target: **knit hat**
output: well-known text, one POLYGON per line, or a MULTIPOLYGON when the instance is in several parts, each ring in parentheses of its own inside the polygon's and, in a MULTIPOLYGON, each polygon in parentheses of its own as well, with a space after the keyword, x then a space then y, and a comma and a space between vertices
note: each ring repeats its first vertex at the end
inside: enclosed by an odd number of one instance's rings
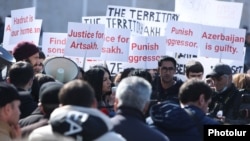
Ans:
POLYGON ((24 41, 19 43, 14 47, 13 51, 13 55, 16 60, 17 61, 18 61, 22 60, 27 59, 31 56, 34 55, 34 54, 39 52, 39 48, 34 44, 30 42, 24 41))
POLYGON ((0 107, 2 107, 11 102, 15 100, 20 100, 20 97, 17 90, 14 86, 14 85, 7 83, 2 81, 1 83, 0 81, 0 107))
POLYGON ((59 104, 59 100, 58 95, 59 91, 63 85, 62 83, 58 82, 47 82, 43 84, 40 89, 39 94, 39 98, 42 104, 59 104))

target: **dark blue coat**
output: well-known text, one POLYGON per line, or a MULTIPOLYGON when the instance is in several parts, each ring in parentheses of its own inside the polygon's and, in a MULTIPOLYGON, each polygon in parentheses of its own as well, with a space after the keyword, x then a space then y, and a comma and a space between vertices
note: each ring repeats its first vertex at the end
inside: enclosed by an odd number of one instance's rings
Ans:
POLYGON ((115 131, 120 134, 128 141, 168 141, 169 139, 162 133, 156 130, 149 127, 150 126, 146 124, 144 116, 141 111, 132 108, 124 107, 120 107, 116 114, 111 120, 114 125, 114 131, 115 131))
POLYGON ((211 118, 205 115, 205 113, 200 109, 198 107, 192 106, 184 107, 188 110, 191 111, 193 116, 191 116, 182 108, 177 104, 172 103, 168 102, 165 102, 160 104, 152 106, 150 113, 151 118, 153 121, 152 127, 157 129, 164 133, 164 134, 168 136, 171 141, 181 141, 185 140, 190 141, 202 141, 203 139, 203 125, 207 124, 212 125, 220 124, 219 123, 211 118))

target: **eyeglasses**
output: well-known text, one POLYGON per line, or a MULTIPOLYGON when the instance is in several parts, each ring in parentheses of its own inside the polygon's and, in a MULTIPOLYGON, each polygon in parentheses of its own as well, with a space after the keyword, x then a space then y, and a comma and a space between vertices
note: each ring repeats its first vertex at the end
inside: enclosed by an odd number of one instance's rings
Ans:
POLYGON ((161 71, 165 72, 170 71, 174 71, 176 69, 173 67, 161 67, 161 71))

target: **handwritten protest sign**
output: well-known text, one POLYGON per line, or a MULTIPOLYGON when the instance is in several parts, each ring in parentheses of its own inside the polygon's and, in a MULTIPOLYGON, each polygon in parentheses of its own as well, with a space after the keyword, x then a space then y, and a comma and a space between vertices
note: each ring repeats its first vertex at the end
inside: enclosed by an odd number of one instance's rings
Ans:
POLYGON ((129 63, 130 63, 136 68, 143 68, 148 69, 155 68, 157 67, 157 63, 160 57, 166 54, 166 50, 165 43, 166 38, 164 37, 160 37, 136 36, 131 36, 130 48, 129 57, 129 63))
POLYGON ((166 31, 167 41, 166 40, 167 47, 167 51, 170 51, 178 53, 187 53, 191 52, 196 55, 199 56, 226 59, 241 60, 242 56, 245 39, 245 29, 227 28, 211 26, 183 22, 177 21, 172 21, 168 23, 166 31))
POLYGON ((130 29, 132 35, 142 35, 143 33, 143 25, 140 21, 136 20, 123 18, 119 17, 115 17, 97 16, 92 16, 88 17, 82 17, 82 23, 91 24, 104 24, 106 28, 126 29, 130 29))
POLYGON ((190 23, 184 22, 170 21, 167 26, 166 31, 166 35, 167 39, 166 43, 167 45, 166 50, 167 48, 167 52, 170 51, 180 53, 187 53, 191 52, 197 55, 198 53, 199 48, 200 44, 201 26, 202 25, 190 23))
POLYGON ((105 40, 104 44, 102 48, 101 57, 103 60, 110 61, 122 61, 127 62, 128 60, 129 51, 130 39, 130 30, 126 29, 118 29, 106 28, 105 31, 105 40))
POLYGON ((62 56, 64 55, 64 51, 67 39, 67 33, 56 33, 48 32, 44 32, 43 35, 42 46, 42 50, 44 53, 46 57, 58 56, 62 56))
POLYGON ((28 41, 32 42, 38 46, 40 34, 41 30, 42 20, 35 19, 35 7, 31 7, 33 8, 27 8, 23 9, 13 10, 11 12, 11 32, 9 42, 9 44, 16 44, 21 41, 28 41))
POLYGON ((179 17, 179 14, 175 13, 175 12, 159 10, 150 9, 138 8, 130 7, 116 6, 112 5, 108 5, 106 13, 106 16, 117 17, 118 17, 137 20, 142 22, 144 26, 143 29, 143 35, 148 36, 164 36, 165 34, 165 29, 167 22, 172 20, 177 21, 179 17))
POLYGON ((68 56, 64 56, 64 50, 66 45, 67 39, 67 33, 60 33, 44 32, 43 35, 42 46, 42 50, 44 53, 46 57, 63 56, 69 58, 75 62, 78 66, 82 67, 84 62, 83 63, 84 58, 82 57, 68 56))
POLYGON ((226 28, 210 26, 206 26, 204 25, 202 29, 201 36, 200 52, 199 56, 226 59, 238 60, 242 60, 243 49, 245 41, 245 33, 246 33, 245 29, 226 28))
POLYGON ((6 17, 5 20, 4 34, 3 41, 3 47, 9 51, 12 51, 14 47, 16 44, 9 44, 9 42, 11 31, 11 18, 10 17, 6 17))
POLYGON ((219 26, 224 27, 239 28, 241 20, 242 13, 243 7, 243 3, 229 2, 221 1, 201 0, 175 0, 175 12, 179 13, 181 15, 179 19, 179 21, 183 21, 187 22, 198 23, 206 25, 219 26))
POLYGON ((100 24, 86 24, 70 22, 68 24, 68 34, 67 41, 64 54, 65 56, 69 56, 88 57, 98 57, 100 56, 104 40, 104 34, 105 26, 100 24))

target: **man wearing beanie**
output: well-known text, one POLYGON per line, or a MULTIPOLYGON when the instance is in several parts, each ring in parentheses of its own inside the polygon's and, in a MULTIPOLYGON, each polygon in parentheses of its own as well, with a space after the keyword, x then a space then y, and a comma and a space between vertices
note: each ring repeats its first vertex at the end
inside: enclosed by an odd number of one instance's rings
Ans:
MULTIPOLYGON (((35 74, 40 73, 41 71, 41 67, 39 66, 41 63, 39 57, 39 48, 34 44, 31 42, 24 41, 20 42, 14 47, 13 52, 12 52, 14 57, 16 60, 16 62, 20 61, 24 61, 29 62, 32 66, 35 74)), ((31 94, 34 99, 38 97, 39 94, 38 83, 34 78, 31 90, 31 94)))
POLYGON ((23 41, 19 43, 14 47, 13 51, 13 55, 16 60, 16 62, 21 61, 26 61, 32 64, 35 74, 36 73, 42 72, 41 71, 39 67, 40 63, 39 56, 39 48, 34 44, 30 42, 24 41, 23 41))
POLYGON ((0 82, 0 140, 3 141, 10 141, 21 137, 21 131, 19 125, 18 127, 18 122, 20 114, 19 105, 20 107, 20 98, 18 92, 15 87, 11 84, 4 82, 0 82))
POLYGON ((21 126, 22 130, 22 136, 24 137, 29 135, 31 131, 35 130, 34 129, 45 125, 48 124, 48 121, 53 110, 59 107, 59 100, 58 95, 59 91, 63 85, 62 83, 58 82, 46 82, 41 86, 39 94, 39 107, 29 116, 23 119, 19 120, 19 125, 21 126))

